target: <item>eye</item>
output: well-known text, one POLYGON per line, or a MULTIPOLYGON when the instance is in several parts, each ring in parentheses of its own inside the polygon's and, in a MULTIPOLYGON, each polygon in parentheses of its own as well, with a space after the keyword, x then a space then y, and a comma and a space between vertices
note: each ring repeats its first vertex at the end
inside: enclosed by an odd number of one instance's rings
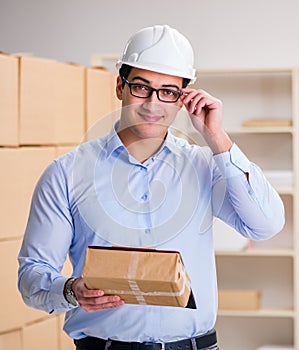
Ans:
POLYGON ((133 88, 135 92, 144 93, 149 93, 147 92, 151 89, 148 86, 140 84, 133 84, 132 87, 133 88))
POLYGON ((163 96, 168 97, 177 97, 179 93, 179 91, 168 89, 162 89, 160 90, 163 96))
POLYGON ((181 94, 180 90, 175 90, 169 89, 163 88, 165 89, 159 89, 159 99, 164 102, 176 102, 179 98, 181 95, 181 94))

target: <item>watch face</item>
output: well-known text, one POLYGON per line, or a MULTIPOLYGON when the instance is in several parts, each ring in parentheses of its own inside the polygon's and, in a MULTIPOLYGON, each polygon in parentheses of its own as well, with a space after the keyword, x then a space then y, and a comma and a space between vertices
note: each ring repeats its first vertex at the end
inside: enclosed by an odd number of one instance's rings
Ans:
POLYGON ((68 295, 68 299, 71 304, 75 306, 79 306, 79 304, 73 292, 70 292, 68 295))
POLYGON ((72 288, 73 283, 75 279, 71 278, 66 283, 66 290, 65 295, 68 302, 74 306, 79 306, 79 304, 73 291, 72 288))

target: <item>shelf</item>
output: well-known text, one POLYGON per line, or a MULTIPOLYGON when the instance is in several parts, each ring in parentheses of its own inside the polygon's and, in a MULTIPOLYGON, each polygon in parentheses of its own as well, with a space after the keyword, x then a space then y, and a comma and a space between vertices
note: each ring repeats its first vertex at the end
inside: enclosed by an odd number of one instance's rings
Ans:
POLYGON ((294 250, 290 249, 247 249, 249 250, 239 251, 217 251, 216 254, 217 257, 227 257, 225 256, 232 257, 281 257, 292 258, 296 255, 295 254, 294 250))
POLYGON ((288 309, 261 309, 257 310, 219 310, 218 313, 218 317, 267 317, 272 318, 270 317, 277 318, 294 318, 295 314, 294 310, 288 309))
POLYGON ((292 134, 294 130, 292 126, 284 126, 280 127, 246 127, 248 128, 242 127, 229 127, 225 128, 228 134, 250 134, 261 133, 259 134, 266 133, 275 133, 279 134, 284 133, 288 133, 292 134))

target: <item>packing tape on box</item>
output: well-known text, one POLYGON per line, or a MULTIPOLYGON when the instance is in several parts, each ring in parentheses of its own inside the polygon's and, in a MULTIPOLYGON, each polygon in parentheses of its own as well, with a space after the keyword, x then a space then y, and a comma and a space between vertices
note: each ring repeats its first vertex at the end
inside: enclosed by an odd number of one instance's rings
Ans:
POLYGON ((180 291, 176 292, 161 292, 163 291, 157 292, 158 291, 152 292, 145 292, 141 291, 136 280, 136 274, 139 260, 139 256, 136 252, 132 252, 129 266, 128 271, 128 281, 131 291, 116 290, 108 289, 104 291, 108 294, 119 295, 125 294, 128 295, 134 295, 139 304, 147 305, 145 298, 147 296, 157 296, 174 297, 183 295, 185 291, 186 286, 190 289, 190 284, 187 278, 185 271, 180 264, 178 267, 178 271, 181 275, 183 279, 183 285, 180 291))

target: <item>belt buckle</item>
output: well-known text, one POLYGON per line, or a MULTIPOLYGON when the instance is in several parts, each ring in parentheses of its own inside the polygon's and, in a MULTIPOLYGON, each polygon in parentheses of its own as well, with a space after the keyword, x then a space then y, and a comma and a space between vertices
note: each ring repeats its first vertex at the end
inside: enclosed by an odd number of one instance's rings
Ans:
POLYGON ((156 343, 161 345, 161 350, 165 350, 165 342, 158 342, 156 343))

